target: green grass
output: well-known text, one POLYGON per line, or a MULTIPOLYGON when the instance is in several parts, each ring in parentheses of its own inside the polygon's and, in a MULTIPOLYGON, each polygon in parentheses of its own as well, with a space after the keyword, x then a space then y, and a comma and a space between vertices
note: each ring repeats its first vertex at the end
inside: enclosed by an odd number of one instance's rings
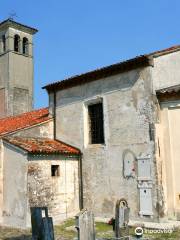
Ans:
POLYGON ((76 234, 75 230, 70 230, 66 228, 75 226, 75 221, 74 219, 70 219, 68 220, 64 222, 60 225, 58 225, 54 226, 54 228, 55 236, 60 237, 62 236, 64 239, 69 239, 67 240, 71 239, 71 240, 78 235, 76 234))
MULTIPOLYGON (((54 227, 54 228, 56 239, 61 240, 73 240, 76 236, 77 238, 77 234, 74 228, 75 224, 75 219, 70 219, 66 221, 65 220, 62 224, 55 226, 54 227)), ((22 240, 29 240, 31 239, 31 235, 30 230, 23 230, 10 228, 0 227, 0 240, 22 240)), ((111 226, 106 223, 100 222, 96 222, 95 225, 96 233, 96 237, 101 238, 107 238, 114 237, 114 233, 111 226)), ((167 233, 161 234, 156 233, 152 234, 144 234, 143 237, 148 237, 153 240, 167 240, 165 239, 172 240, 180 240, 180 229, 175 229, 171 234, 167 233)), ((130 235, 134 236, 134 228, 130 226, 129 231, 130 235)), ((145 233, 145 228, 144 231, 145 233)))
POLYGON ((95 223, 96 236, 99 237, 104 237, 102 238, 107 237, 105 238, 113 237, 114 235, 114 233, 112 229, 112 226, 111 226, 106 223, 98 222, 95 223))

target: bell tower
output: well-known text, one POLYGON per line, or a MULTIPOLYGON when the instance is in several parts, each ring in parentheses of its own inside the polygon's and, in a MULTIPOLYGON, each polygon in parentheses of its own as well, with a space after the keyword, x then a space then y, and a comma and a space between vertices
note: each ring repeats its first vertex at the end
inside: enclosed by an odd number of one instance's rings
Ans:
POLYGON ((31 111, 33 107, 33 44, 33 35, 38 31, 35 29, 16 22, 11 19, 8 19, 0 23, 0 118, 19 114, 24 112, 31 111))

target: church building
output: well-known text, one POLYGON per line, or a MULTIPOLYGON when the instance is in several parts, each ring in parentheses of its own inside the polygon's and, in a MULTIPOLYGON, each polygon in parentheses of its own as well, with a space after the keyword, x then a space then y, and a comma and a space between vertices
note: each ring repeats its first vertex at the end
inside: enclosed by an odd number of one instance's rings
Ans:
POLYGON ((130 208, 130 220, 141 221, 165 221, 169 219, 180 220, 180 165, 179 161, 180 153, 180 145, 178 140, 180 136, 180 94, 180 46, 175 46, 170 48, 139 56, 132 59, 69 78, 48 85, 43 88, 48 91, 50 104, 49 110, 54 118, 54 126, 56 134, 56 139, 61 140, 80 149, 82 153, 82 201, 85 208, 92 209, 96 217, 114 217, 115 204, 118 199, 125 198, 130 208))
POLYGON ((43 87, 47 91, 49 98, 49 107, 33 111, 33 36, 37 30, 9 19, 0 24, 0 167, 0 224, 16 227, 26 227, 30 225, 30 215, 29 210, 31 206, 47 206, 55 223, 74 216, 80 209, 85 208, 92 210, 96 217, 109 218, 114 216, 116 201, 122 198, 126 199, 130 208, 130 219, 136 221, 151 221, 155 222, 171 220, 180 220, 180 174, 179 152, 180 146, 178 140, 180 136, 180 129, 178 125, 180 121, 180 45, 140 56, 102 68, 55 82, 43 87))
POLYGON ((21 24, 9 19, 0 24, 0 124, 0 225, 25 228, 30 226, 30 207, 41 207, 48 206, 50 213, 53 218, 55 223, 75 215, 79 210, 79 159, 81 155, 79 150, 54 138, 54 123, 52 115, 49 112, 48 108, 33 110, 33 36, 38 30, 21 24))

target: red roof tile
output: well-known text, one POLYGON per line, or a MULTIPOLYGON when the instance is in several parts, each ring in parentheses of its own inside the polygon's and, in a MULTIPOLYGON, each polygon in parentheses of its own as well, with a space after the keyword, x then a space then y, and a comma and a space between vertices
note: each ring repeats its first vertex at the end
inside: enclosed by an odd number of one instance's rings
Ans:
POLYGON ((49 113, 48 108, 44 108, 42 109, 36 110, 18 115, 1 119, 0 120, 0 135, 5 135, 9 133, 29 127, 33 126, 40 123, 44 122, 51 119, 51 118, 49 115, 49 113))
POLYGON ((78 155, 80 154, 80 150, 77 149, 60 141, 47 138, 32 138, 14 137, 6 137, 2 139, 16 146, 21 148, 26 151, 32 154, 69 154, 78 155))

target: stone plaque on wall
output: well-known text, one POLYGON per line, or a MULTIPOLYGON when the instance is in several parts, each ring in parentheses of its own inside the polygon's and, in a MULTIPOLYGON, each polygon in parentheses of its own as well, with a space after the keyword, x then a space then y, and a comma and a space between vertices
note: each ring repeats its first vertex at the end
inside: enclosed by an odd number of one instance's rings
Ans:
POLYGON ((138 180, 151 180, 151 158, 149 157, 143 157, 141 158, 137 158, 138 164, 138 180))
POLYGON ((135 158, 132 152, 131 151, 127 151, 124 153, 123 160, 123 174, 125 178, 134 177, 135 177, 135 158))

